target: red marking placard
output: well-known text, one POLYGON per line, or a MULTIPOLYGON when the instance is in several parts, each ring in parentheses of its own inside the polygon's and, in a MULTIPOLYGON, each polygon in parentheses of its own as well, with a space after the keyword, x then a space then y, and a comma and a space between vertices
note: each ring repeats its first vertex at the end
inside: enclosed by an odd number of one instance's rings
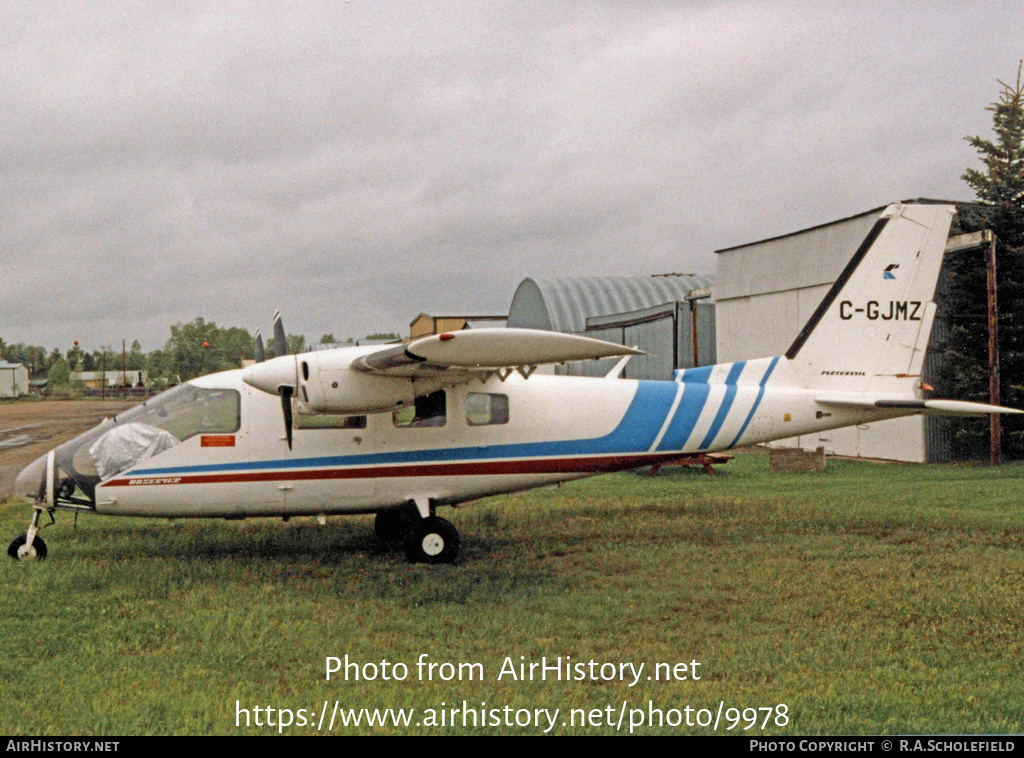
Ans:
POLYGON ((235 435, 202 435, 200 443, 201 447, 235 447, 235 435))

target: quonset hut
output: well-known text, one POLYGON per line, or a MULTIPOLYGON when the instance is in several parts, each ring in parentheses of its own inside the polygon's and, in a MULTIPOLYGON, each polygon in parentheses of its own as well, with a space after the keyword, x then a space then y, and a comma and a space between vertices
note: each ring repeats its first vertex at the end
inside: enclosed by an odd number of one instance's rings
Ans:
MULTIPOLYGON (((714 306, 709 295, 713 277, 685 274, 638 277, 596 277, 526 278, 519 285, 510 305, 507 326, 549 330, 583 335, 640 348, 646 355, 634 357, 626 366, 623 377, 637 379, 671 379, 675 369, 715 363, 714 306)), ((600 361, 577 362, 556 367, 556 373, 598 376, 606 374, 617 363, 613 358, 600 361)))

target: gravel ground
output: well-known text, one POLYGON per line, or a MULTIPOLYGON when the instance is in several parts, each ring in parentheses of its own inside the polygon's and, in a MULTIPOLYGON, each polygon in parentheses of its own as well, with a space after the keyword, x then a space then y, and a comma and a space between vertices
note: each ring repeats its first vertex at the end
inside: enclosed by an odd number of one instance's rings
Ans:
POLYGON ((53 448, 95 426, 104 419, 135 405, 139 401, 107 400, 51 401, 25 401, 0 404, 0 501, 12 496, 15 478, 22 468, 53 448))

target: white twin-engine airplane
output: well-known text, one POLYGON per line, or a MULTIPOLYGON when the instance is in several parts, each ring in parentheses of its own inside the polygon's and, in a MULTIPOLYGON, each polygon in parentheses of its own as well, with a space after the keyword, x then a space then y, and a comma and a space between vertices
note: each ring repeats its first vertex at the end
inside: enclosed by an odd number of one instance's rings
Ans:
POLYGON ((376 531, 384 540, 403 540, 409 561, 443 563, 455 560, 460 536, 449 522, 434 515, 436 506, 457 504, 492 495, 823 430, 914 414, 974 415, 1019 411, 976 403, 924 399, 920 371, 936 308, 932 300, 954 208, 937 205, 892 205, 882 215, 785 355, 677 371, 674 382, 619 379, 625 358, 605 379, 534 374, 537 365, 636 354, 637 350, 578 336, 507 328, 470 330, 425 337, 404 345, 344 348, 287 356, 280 319, 274 324, 278 357, 241 369, 202 377, 165 392, 53 450, 20 472, 15 491, 33 504, 31 527, 8 547, 12 558, 45 557, 47 548, 38 535, 40 513, 67 510, 122 516, 234 518, 376 512, 376 531))

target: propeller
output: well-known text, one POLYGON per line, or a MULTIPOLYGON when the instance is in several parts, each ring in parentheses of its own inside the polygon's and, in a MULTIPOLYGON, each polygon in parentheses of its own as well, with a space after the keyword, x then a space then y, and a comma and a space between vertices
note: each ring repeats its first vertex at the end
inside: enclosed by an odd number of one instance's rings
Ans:
MULTIPOLYGON (((285 425, 287 443, 290 451, 292 448, 293 424, 291 399, 295 390, 295 385, 281 384, 278 389, 281 399, 285 425)), ((282 318, 278 308, 274 315, 273 327, 276 356, 288 356, 287 340, 282 318)))
POLYGON ((288 354, 287 341, 282 319, 279 310, 275 310, 273 326, 274 336, 275 356, 283 356, 288 354))
POLYGON ((261 333, 257 328, 255 336, 255 361, 260 364, 266 360, 266 356, 265 349, 261 333))
POLYGON ((294 387, 287 385, 281 385, 278 389, 281 398, 286 434, 287 443, 290 451, 292 447, 293 421, 292 412, 292 404, 291 399, 294 392, 294 387))
POLYGON ((275 358, 267 363, 265 349, 261 333, 257 329, 255 351, 257 364, 266 363, 265 367, 247 369, 247 382, 267 392, 276 393, 280 396, 285 427, 286 438, 289 449, 292 449, 293 427, 292 398, 296 390, 297 377, 294 360, 290 364, 284 360, 288 354, 287 340, 280 311, 276 310, 273 325, 275 358))

